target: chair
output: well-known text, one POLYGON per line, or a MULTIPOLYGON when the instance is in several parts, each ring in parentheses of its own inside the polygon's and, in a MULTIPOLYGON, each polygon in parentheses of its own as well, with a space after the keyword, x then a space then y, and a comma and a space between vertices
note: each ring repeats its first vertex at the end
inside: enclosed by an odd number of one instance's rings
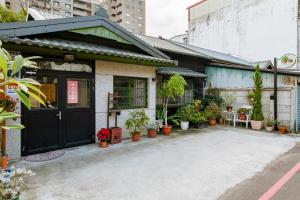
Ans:
POLYGON ((236 126, 236 122, 238 122, 245 123, 246 125, 247 130, 248 128, 248 126, 251 120, 252 111, 253 107, 249 105, 244 105, 246 106, 242 106, 242 108, 246 108, 248 111, 248 113, 246 115, 246 120, 241 120, 240 117, 238 113, 234 113, 233 118, 233 124, 235 128, 236 126))

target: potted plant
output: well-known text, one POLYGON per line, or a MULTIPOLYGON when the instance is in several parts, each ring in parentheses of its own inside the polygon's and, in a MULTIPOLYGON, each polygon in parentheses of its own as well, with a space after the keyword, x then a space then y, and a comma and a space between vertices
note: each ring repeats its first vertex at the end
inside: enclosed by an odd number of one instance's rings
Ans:
POLYGON ((208 107, 207 105, 206 112, 206 114, 209 120, 209 124, 214 127, 215 125, 216 127, 216 121, 220 116, 221 118, 221 110, 219 106, 215 103, 211 103, 208 107))
POLYGON ((25 180, 30 176, 33 176, 34 174, 31 170, 21 169, 16 169, 12 166, 10 169, 3 171, 0 175, 0 189, 1 187, 0 194, 0 199, 3 200, 18 200, 20 199, 20 195, 23 190, 27 189, 25 180))
POLYGON ((244 107, 240 108, 239 108, 237 112, 239 115, 239 119, 242 120, 246 120, 247 118, 248 109, 246 108, 242 108, 244 107))
POLYGON ((257 130, 261 130, 263 127, 263 123, 264 117, 262 111, 262 101, 261 103, 262 93, 263 81, 261 73, 259 69, 259 64, 258 66, 257 64, 256 69, 253 79, 254 83, 253 98, 253 109, 251 117, 251 125, 252 129, 257 130))
POLYGON ((158 127, 157 124, 153 123, 151 124, 149 124, 147 129, 148 131, 148 136, 149 138, 153 138, 157 136, 157 131, 158 127))
POLYGON ((145 110, 135 110, 137 111, 130 112, 129 116, 131 116, 126 120, 125 124, 127 128, 130 132, 132 135, 132 141, 135 142, 140 140, 140 135, 143 130, 148 123, 149 122, 149 118, 145 112, 145 110))
POLYGON ((274 128, 274 121, 270 119, 267 119, 266 122, 266 129, 268 132, 272 132, 274 128))
MULTIPOLYGON (((191 113, 193 112, 193 106, 191 105, 185 105, 178 109, 174 117, 178 119, 180 122, 180 126, 182 130, 188 130, 189 126, 189 122, 191 117, 191 113)), ((177 120, 174 120, 176 124, 177 122, 178 124, 177 120)))
POLYGON ((277 122, 277 124, 278 130, 280 134, 286 134, 287 132, 287 127, 288 129, 287 125, 284 124, 280 122, 277 122))
POLYGON ((110 133, 108 129, 104 128, 100 128, 102 129, 97 132, 97 137, 100 142, 99 143, 99 147, 101 148, 105 148, 109 146, 108 142, 109 142, 110 137, 110 133))
POLYGON ((192 124, 193 124, 195 128, 206 128, 208 126, 208 122, 206 114, 206 112, 204 111, 200 112, 195 112, 191 115, 191 119, 190 119, 192 124))
POLYGON ((164 122, 165 123, 162 129, 163 134, 167 136, 170 135, 172 128, 172 127, 168 125, 168 106, 169 100, 176 100, 177 97, 180 97, 184 95, 185 88, 187 84, 184 78, 181 76, 177 74, 173 74, 168 80, 161 84, 161 85, 158 91, 158 95, 161 97, 162 97, 163 104, 164 122))
POLYGON ((233 104, 235 103, 236 99, 237 98, 231 95, 225 95, 223 98, 223 102, 226 107, 227 112, 232 112, 233 108, 233 104))

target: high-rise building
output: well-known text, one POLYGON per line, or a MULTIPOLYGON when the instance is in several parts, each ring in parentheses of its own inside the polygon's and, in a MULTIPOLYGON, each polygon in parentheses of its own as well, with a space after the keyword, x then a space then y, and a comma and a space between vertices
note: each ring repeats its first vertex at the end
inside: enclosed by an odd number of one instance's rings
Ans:
POLYGON ((16 11, 18 11, 23 8, 26 9, 29 7, 34 8, 43 12, 44 11, 64 17, 81 16, 86 16, 93 15, 97 12, 100 7, 100 0, 29 0, 29 4, 27 0, 5 0, 6 1, 5 3, 7 7, 12 9, 16 11))
POLYGON ((115 22, 119 24, 123 27, 132 32, 134 32, 140 34, 145 34, 145 0, 101 0, 101 4, 103 8, 107 9, 110 19, 115 22))

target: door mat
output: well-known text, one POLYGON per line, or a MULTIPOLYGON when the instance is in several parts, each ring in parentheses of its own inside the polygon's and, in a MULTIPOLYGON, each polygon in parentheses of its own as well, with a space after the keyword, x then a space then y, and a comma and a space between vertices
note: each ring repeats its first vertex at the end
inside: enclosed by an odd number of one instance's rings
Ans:
POLYGON ((56 150, 58 151, 54 151, 38 154, 32 155, 24 157, 24 160, 31 162, 42 162, 52 160, 60 157, 64 155, 65 153, 65 151, 61 150, 56 150))

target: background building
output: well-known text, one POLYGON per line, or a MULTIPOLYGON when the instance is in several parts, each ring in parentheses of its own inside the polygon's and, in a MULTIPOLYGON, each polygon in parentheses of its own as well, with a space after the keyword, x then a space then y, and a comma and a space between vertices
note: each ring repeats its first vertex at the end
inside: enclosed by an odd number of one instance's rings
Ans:
MULTIPOLYGON (((35 9, 36 9, 41 12, 46 12, 63 17, 82 16, 86 16, 93 15, 99 10, 100 6, 100 0, 30 0, 29 3, 29 7, 35 9)), ((14 9, 12 10, 18 11, 23 8, 23 9, 27 9, 28 5, 28 1, 22 0, 6 0, 5 4, 9 8, 14 9)))
POLYGON ((279 57, 287 53, 292 53, 300 56, 299 45, 299 37, 298 33, 299 27, 299 5, 298 0, 219 0, 205 0, 193 5, 188 8, 189 20, 189 25, 188 36, 189 44, 199 46, 213 50, 226 53, 230 53, 254 60, 269 60, 275 57, 279 57))
POLYGON ((140 34, 145 34, 145 0, 103 0, 101 3, 102 7, 106 8, 110 17, 110 19, 119 24, 123 27, 132 32, 140 34))

